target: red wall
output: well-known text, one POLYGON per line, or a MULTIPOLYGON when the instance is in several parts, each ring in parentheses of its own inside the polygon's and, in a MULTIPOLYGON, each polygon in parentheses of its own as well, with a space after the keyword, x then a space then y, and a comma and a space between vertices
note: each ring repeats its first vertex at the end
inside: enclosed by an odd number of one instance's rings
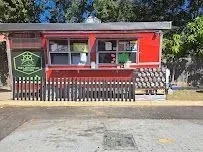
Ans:
POLYGON ((99 79, 111 79, 115 78, 122 79, 127 79, 131 78, 132 74, 132 70, 49 70, 47 73, 47 77, 71 77, 76 78, 74 77, 83 78, 93 77, 99 79))
MULTIPOLYGON (((79 33, 80 37, 87 37, 88 35, 90 46, 91 61, 96 61, 96 39, 99 38, 138 38, 139 55, 138 60, 138 64, 131 65, 130 68, 154 68, 159 67, 160 57, 160 33, 150 32, 124 32, 126 33, 119 32, 121 33, 109 32, 99 33, 93 32, 95 33, 79 33)), ((116 69, 116 65, 113 65, 99 66, 100 70, 92 70, 91 71, 90 66, 75 66, 71 65, 73 66, 51 66, 47 67, 47 77, 83 77, 108 78, 112 78, 116 77, 123 78, 130 78, 132 75, 132 69, 128 70, 122 70, 116 69)), ((55 33, 53 36, 50 32, 47 36, 45 33, 45 38, 50 36, 55 37, 60 37, 60 33, 55 33)), ((71 33, 73 34, 67 34, 63 33, 62 37, 70 37, 78 35, 78 32, 77 34, 71 33)))
POLYGON ((140 52, 139 57, 139 61, 140 63, 145 62, 159 62, 160 58, 160 34, 158 33, 140 33, 139 36, 140 37, 139 40, 139 48, 140 52))

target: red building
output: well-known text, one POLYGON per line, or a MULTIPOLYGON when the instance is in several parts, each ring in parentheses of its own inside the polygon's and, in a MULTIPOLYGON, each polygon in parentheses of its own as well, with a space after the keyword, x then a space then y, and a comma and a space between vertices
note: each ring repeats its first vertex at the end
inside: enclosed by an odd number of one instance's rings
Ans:
POLYGON ((13 51, 33 50, 38 49, 44 55, 46 76, 81 77, 131 77, 132 69, 139 68, 155 68, 161 66, 162 34, 161 30, 170 29, 171 27, 171 22, 146 22, 128 23, 122 22, 120 23, 50 23, 46 24, 36 23, 8 23, 0 24, 0 31, 4 31, 9 32, 9 41, 10 49, 8 49, 9 53, 13 51), (123 65, 127 63, 125 67, 123 65))
POLYGON ((0 31, 9 33, 7 44, 7 52, 9 57, 10 73, 13 76, 46 76, 46 78, 53 77, 58 77, 85 78, 89 77, 94 78, 110 79, 114 78, 125 79, 130 79, 132 76, 133 70, 139 68, 157 68, 161 66, 162 40, 162 30, 166 30, 171 28, 171 22, 120 22, 116 23, 0 23, 0 31))

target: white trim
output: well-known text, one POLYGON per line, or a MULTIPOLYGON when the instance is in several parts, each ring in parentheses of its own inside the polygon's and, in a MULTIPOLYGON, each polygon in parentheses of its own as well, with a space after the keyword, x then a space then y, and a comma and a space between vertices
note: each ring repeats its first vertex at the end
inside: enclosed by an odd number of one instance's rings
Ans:
MULTIPOLYGON (((159 62, 141 62, 138 64, 133 64, 136 65, 159 65, 159 62)), ((131 65, 133 65, 132 63, 131 65)))
POLYGON ((161 31, 159 31, 160 35, 160 44, 159 57, 159 67, 161 67, 161 62, 162 52, 163 46, 162 48, 163 42, 163 32, 161 31))
POLYGON ((140 38, 138 38, 137 41, 137 53, 136 57, 137 55, 136 62, 138 64, 139 64, 140 56, 140 38))

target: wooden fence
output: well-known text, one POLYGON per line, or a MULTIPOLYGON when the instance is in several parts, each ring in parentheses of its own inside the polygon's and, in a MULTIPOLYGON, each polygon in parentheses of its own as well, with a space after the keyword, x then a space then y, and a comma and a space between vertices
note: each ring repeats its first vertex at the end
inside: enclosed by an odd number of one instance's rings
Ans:
POLYGON ((94 78, 51 78, 47 80, 43 77, 34 78, 32 77, 15 77, 13 80, 13 100, 22 100, 45 101, 135 101, 135 79, 128 80, 124 80, 112 79, 109 80, 94 78))

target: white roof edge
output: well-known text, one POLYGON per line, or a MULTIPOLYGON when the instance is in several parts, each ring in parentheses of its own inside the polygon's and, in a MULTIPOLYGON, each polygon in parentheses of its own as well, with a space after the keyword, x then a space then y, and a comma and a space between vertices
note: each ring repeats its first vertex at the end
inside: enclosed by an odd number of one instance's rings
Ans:
POLYGON ((112 31, 115 30, 164 30, 171 29, 172 27, 172 22, 170 21, 164 21, 162 22, 120 22, 100 23, 54 23, 0 23, 0 31, 8 32, 11 31, 95 31, 112 30, 112 31))

